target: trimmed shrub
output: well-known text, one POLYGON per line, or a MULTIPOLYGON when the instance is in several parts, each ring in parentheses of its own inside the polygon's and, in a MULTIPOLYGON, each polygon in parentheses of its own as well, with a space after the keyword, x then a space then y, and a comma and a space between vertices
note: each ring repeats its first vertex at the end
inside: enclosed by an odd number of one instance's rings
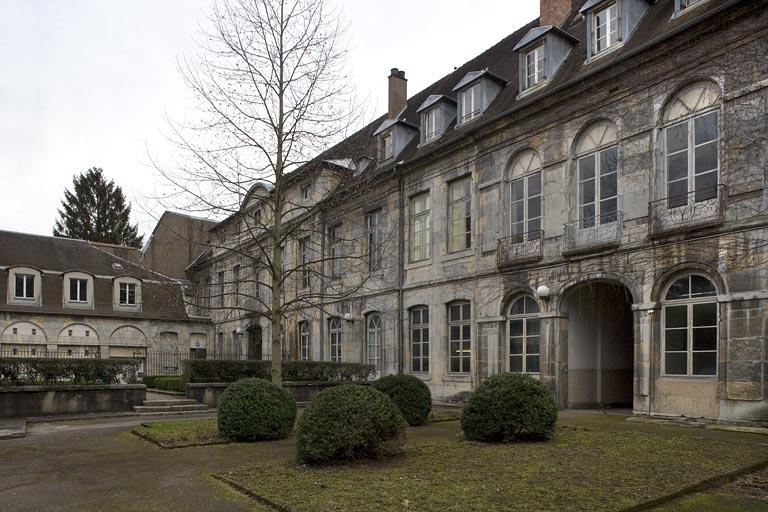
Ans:
POLYGON ((431 393, 427 385, 420 379, 414 376, 406 374, 396 374, 383 377, 374 382, 371 386, 387 395, 398 408, 405 419, 411 426, 424 425, 431 411, 432 405, 431 393))
POLYGON ((295 423, 297 408, 295 400, 291 394, 263 379, 248 378, 239 380, 228 387, 222 395, 218 411, 218 425, 221 435, 235 440, 250 441, 282 439, 289 435, 295 423))
POLYGON ((8 357, 0 359, 0 386, 41 385, 94 384, 108 384, 135 383, 139 362, 133 359, 104 359, 90 358, 86 359, 66 358, 22 358, 8 357))
POLYGON ((185 392, 185 384, 180 376, 145 376, 142 381, 147 387, 157 389, 176 392, 185 392))
POLYGON ((297 447, 299 460, 309 463, 321 463, 330 461, 364 457, 377 458, 398 453, 404 445, 406 423, 399 411, 389 398, 379 391, 368 386, 344 384, 323 391, 315 396, 300 418, 297 427, 297 447))
MULTIPOLYGON (((213 360, 191 359, 183 361, 186 381, 192 383, 223 382, 234 382, 243 378, 259 378, 271 380, 271 362, 256 360, 213 360)), ((356 363, 337 363, 313 361, 283 361, 282 368, 284 381, 303 382, 315 381, 320 382, 350 382, 365 381, 375 374, 375 368, 371 365, 367 365, 356 363)))
POLYGON ((488 442, 509 442, 517 440, 541 440, 548 439, 553 435, 557 414, 555 402, 549 390, 539 381, 529 375, 507 373, 491 377, 477 388, 462 411, 461 425, 467 439, 488 442))

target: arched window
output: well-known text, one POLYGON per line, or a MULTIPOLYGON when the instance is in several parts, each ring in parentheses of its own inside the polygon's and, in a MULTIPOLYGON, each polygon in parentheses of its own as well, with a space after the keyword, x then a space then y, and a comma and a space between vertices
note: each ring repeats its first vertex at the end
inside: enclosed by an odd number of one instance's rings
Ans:
POLYGON ((341 318, 335 317, 329 320, 330 346, 330 358, 331 362, 341 362, 341 348, 342 326, 341 318))
POLYGON ((471 307, 469 302, 466 301, 452 302, 448 307, 449 341, 450 372, 457 373, 469 373, 471 369, 471 307))
POLYGON ((591 126, 580 138, 576 147, 579 219, 579 225, 584 229, 595 225, 615 222, 618 217, 617 192, 617 172, 618 150, 616 129, 612 123, 605 121, 601 121, 591 126))
POLYGON ((719 179, 719 158, 718 154, 719 130, 718 109, 720 101, 720 91, 716 84, 707 81, 691 85, 678 93, 666 107, 663 119, 663 134, 665 181, 668 207, 672 208, 687 205, 690 201, 697 202, 716 198, 719 179))
POLYGON ((667 290, 663 302, 664 366, 664 375, 673 375, 713 376, 717 374, 718 310, 716 297, 717 293, 715 286, 708 278, 695 274, 689 274, 674 281, 667 290))
POLYGON ((367 363, 374 366, 378 372, 380 368, 381 358, 381 316, 377 313, 370 313, 366 319, 366 345, 367 363))
POLYGON ((412 308, 410 312, 411 328, 411 359, 412 363, 411 368, 412 372, 421 372, 425 373, 429 372, 429 346, 430 342, 429 323, 429 308, 426 306, 417 306, 412 308))
POLYGON ((537 153, 532 150, 525 150, 516 156, 510 168, 510 193, 511 235, 515 241, 535 240, 541 238, 541 215, 542 209, 541 192, 542 188, 541 179, 541 162, 537 153))
POLYGON ((300 360, 307 361, 311 359, 311 324, 307 321, 303 321, 299 323, 299 336, 300 360))
POLYGON ((535 300, 528 296, 522 296, 511 303, 507 313, 507 325, 509 356, 509 372, 540 373, 540 320, 538 316, 540 310, 535 300))

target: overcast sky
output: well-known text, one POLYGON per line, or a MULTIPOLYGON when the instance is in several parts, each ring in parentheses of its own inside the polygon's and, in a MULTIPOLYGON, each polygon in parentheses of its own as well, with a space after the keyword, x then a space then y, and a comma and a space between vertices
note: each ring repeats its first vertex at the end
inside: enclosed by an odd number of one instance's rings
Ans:
MULTIPOLYGON (((161 135, 167 115, 179 120, 184 114, 188 95, 176 67, 177 58, 195 51, 194 41, 211 0, 4 0, 0 24, 0 229, 50 235, 64 189, 71 186, 72 176, 93 166, 102 167, 110 178, 122 186, 133 206, 132 218, 146 234, 153 228, 158 207, 149 201, 158 181, 147 166, 147 149, 161 157, 172 151, 161 135)), ((538 0, 472 0, 470 13, 486 13, 481 19, 467 16, 466 1, 391 0, 384 2, 337 0, 350 24, 352 45, 350 60, 358 96, 370 98, 370 113, 381 114, 386 108, 386 79, 392 66, 406 71, 410 96, 538 16, 538 0)))

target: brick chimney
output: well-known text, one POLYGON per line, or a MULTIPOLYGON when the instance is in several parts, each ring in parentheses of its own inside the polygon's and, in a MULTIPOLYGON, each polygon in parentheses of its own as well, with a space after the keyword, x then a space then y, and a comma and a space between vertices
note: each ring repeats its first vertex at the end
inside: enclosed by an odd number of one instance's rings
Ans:
POLYGON ((565 19, 572 9, 571 0, 540 0, 540 26, 546 26, 550 25, 558 27, 565 21, 565 19))
POLYGON ((391 73, 388 79, 388 119, 395 119, 402 110, 406 107, 407 97, 407 81, 405 77, 405 72, 392 67, 391 73))

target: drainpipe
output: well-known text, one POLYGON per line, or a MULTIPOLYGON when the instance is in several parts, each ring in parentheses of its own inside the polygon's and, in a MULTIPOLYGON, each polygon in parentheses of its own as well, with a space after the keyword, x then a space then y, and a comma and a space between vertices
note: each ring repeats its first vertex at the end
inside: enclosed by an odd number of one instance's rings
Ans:
POLYGON ((320 360, 324 362, 324 350, 325 304, 325 298, 323 294, 326 289, 326 263, 325 259, 326 251, 326 220, 324 212, 321 212, 320 216, 321 246, 320 251, 321 259, 320 282, 321 280, 320 311, 320 334, 319 338, 320 348, 320 360))
MULTIPOLYGON (((397 315, 398 333, 398 373, 403 373, 404 369, 404 336, 403 313, 404 269, 404 201, 405 193, 402 172, 398 172, 399 197, 398 220, 398 311, 397 315)), ((394 169, 397 173, 399 167, 405 162, 401 161, 395 164, 394 169)))

